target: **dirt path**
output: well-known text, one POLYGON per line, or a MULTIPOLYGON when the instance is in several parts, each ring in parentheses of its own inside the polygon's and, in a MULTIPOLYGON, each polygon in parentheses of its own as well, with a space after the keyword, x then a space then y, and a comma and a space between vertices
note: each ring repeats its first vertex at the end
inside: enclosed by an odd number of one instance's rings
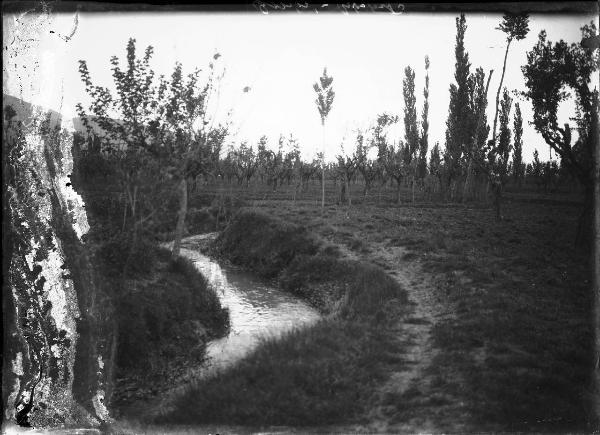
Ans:
POLYGON ((370 242, 370 253, 356 253, 343 244, 336 244, 343 256, 349 259, 370 261, 382 267, 401 284, 408 293, 411 307, 407 314, 397 321, 395 328, 399 340, 404 342, 402 357, 407 363, 397 371, 391 373, 388 380, 377 393, 378 399, 370 413, 371 424, 356 429, 379 433, 392 433, 441 432, 449 429, 445 424, 443 428, 435 423, 432 415, 423 412, 411 413, 404 416, 400 415, 396 406, 386 404, 386 398, 392 396, 400 399, 417 390, 420 396, 426 398, 431 391, 432 376, 426 372, 437 353, 431 339, 431 330, 438 320, 451 315, 443 306, 436 296, 436 286, 433 276, 424 271, 419 262, 410 255, 408 249, 398 246, 391 246, 387 240, 378 243, 370 242))
MULTIPOLYGON (((383 404, 385 395, 393 394, 400 397, 411 389, 425 390, 431 380, 426 371, 437 352, 431 341, 431 330, 437 319, 445 314, 434 295, 434 284, 433 279, 429 274, 425 273, 417 262, 405 259, 408 252, 406 248, 395 246, 384 247, 381 243, 378 247, 376 256, 391 268, 389 272, 408 292, 409 300, 413 303, 410 315, 400 320, 398 327, 400 334, 399 338, 404 340, 409 339, 409 344, 405 347, 408 370, 404 370, 393 373, 387 383, 383 385, 379 393, 383 404)), ((438 432, 441 428, 435 426, 430 416, 416 416, 405 422, 397 423, 390 422, 390 417, 394 415, 394 410, 386 413, 385 406, 381 404, 374 410, 381 417, 373 422, 373 429, 379 432, 438 432)))

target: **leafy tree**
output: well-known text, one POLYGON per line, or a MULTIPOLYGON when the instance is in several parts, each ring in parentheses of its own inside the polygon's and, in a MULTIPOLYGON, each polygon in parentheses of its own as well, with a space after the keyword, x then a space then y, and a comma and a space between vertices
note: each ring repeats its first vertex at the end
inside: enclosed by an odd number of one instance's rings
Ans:
POLYGON ((242 142, 237 151, 234 151, 235 160, 235 164, 237 168, 238 184, 242 184, 244 180, 247 188, 248 186, 257 166, 257 159, 251 146, 249 146, 247 142, 242 142))
MULTIPOLYGON (((498 141, 489 140, 486 146, 483 150, 485 158, 483 160, 478 153, 473 155, 473 160, 487 176, 491 186, 494 198, 494 202, 496 219, 501 219, 501 205, 503 189, 508 177, 508 172, 510 153, 512 149, 511 136, 511 132, 509 126, 510 113, 512 105, 512 99, 505 87, 501 103, 500 118, 500 136, 498 141)), ((486 105, 484 104, 481 109, 485 110, 486 105)))
POLYGON ((415 73, 410 66, 405 68, 405 76, 403 82, 404 110, 405 142, 404 153, 404 160, 405 168, 410 171, 412 190, 414 203, 414 188, 417 165, 417 154, 419 147, 419 135, 417 123, 416 97, 415 94, 415 73))
POLYGON ((300 160, 298 167, 298 171, 300 179, 299 181, 300 185, 300 190, 303 191, 306 187, 314 174, 317 172, 319 166, 319 162, 316 158, 311 162, 307 162, 300 160))
POLYGON ((514 137, 513 162, 512 166, 513 172, 513 177, 520 187, 523 177, 523 171, 522 148, 523 120, 519 104, 515 103, 515 112, 513 125, 514 137))
POLYGON ((357 157, 355 152, 351 155, 346 155, 342 145, 342 153, 337 156, 337 171, 342 178, 340 199, 340 203, 347 202, 350 207, 351 205, 350 181, 357 169, 357 157))
POLYGON ((538 186, 541 184, 541 181, 543 169, 543 165, 540 161, 539 158, 539 154, 537 150, 538 149, 535 149, 533 155, 533 161, 532 161, 530 174, 534 181, 538 186))
POLYGON ((493 127, 492 140, 496 141, 496 131, 501 89, 502 89, 503 81, 505 74, 507 58, 510 45, 513 40, 521 40, 525 38, 529 31, 529 18, 528 14, 512 14, 508 13, 503 16, 503 20, 497 29, 500 30, 506 34, 507 45, 506 47, 503 66, 502 73, 496 96, 495 114, 493 127))
POLYGON ((391 145, 388 148, 387 157, 385 161, 386 169, 392 179, 393 178, 396 182, 396 187, 395 202, 400 203, 400 191, 402 183, 407 174, 405 163, 404 164, 405 150, 406 146, 403 141, 400 141, 397 146, 391 145))
POLYGON ((455 49, 455 83, 450 84, 450 94, 449 113, 447 121, 446 140, 444 155, 444 163, 446 175, 446 187, 450 188, 452 183, 461 173, 462 158, 465 146, 470 143, 471 139, 473 120, 473 114, 469 105, 470 96, 472 88, 469 57, 464 45, 464 38, 467 26, 465 17, 463 13, 456 20, 457 31, 455 49))
POLYGON ((541 177, 541 181, 545 194, 549 190, 553 193, 555 192, 558 186, 558 182, 559 168, 558 164, 556 160, 550 160, 543 163, 541 170, 542 175, 541 177))
POLYGON ((410 66, 405 68, 405 76, 403 80, 404 112, 405 142, 407 146, 405 151, 406 155, 405 162, 410 163, 417 153, 419 145, 419 136, 417 124, 416 95, 415 97, 415 73, 410 66))
MULTIPOLYGON (((212 60, 208 68, 209 74, 206 82, 202 87, 199 82, 200 70, 196 70, 183 79, 182 64, 177 62, 168 87, 163 110, 172 134, 167 136, 165 142, 168 152, 166 160, 173 179, 179 183, 179 208, 172 253, 175 258, 179 254, 188 209, 189 182, 202 174, 206 175, 214 170, 215 163, 212 158, 215 154, 215 149, 220 150, 229 130, 228 125, 219 125, 215 127, 209 112, 209 104, 214 93, 218 91, 216 84, 220 83, 224 73, 218 74, 212 60)), ((221 54, 217 53, 212 57, 215 62, 221 54)))
MULTIPOLYGON (((563 40, 553 43, 547 39, 546 31, 540 31, 536 45, 527 54, 527 64, 522 67, 527 90, 522 94, 531 101, 533 108, 533 125, 547 143, 561 158, 565 165, 578 179, 585 191, 585 203, 579 222, 576 239, 576 246, 589 248, 593 232, 592 223, 594 196, 594 151, 598 146, 598 89, 595 85, 593 89, 589 85, 593 73, 598 70, 599 53, 576 43, 568 44, 563 40), (573 92, 576 105, 575 122, 578 136, 577 141, 573 141, 570 123, 566 123, 561 127, 558 121, 558 110, 561 103, 570 97, 569 89, 573 92)), ((596 27, 593 22, 581 28, 583 40, 596 36, 596 27)))
POLYGON ((384 186, 391 175, 388 170, 387 160, 389 153, 389 146, 387 136, 387 129, 392 125, 398 122, 399 117, 388 113, 380 113, 377 117, 374 127, 372 129, 373 134, 371 141, 371 146, 377 148, 377 157, 376 164, 379 171, 379 177, 381 180, 382 187, 384 186))
POLYGON ((487 94, 493 70, 490 71, 486 85, 484 87, 485 78, 485 74, 482 68, 477 68, 475 75, 472 77, 474 85, 473 91, 470 95, 470 107, 472 115, 476 120, 473 136, 470 139, 471 146, 465 150, 468 161, 462 199, 465 202, 471 193, 474 175, 478 175, 474 166, 475 160, 479 161, 478 168, 481 173, 481 165, 485 159, 484 152, 485 142, 489 133, 489 128, 487 124, 486 110, 487 104, 487 94))
POLYGON ((430 154, 429 167, 429 175, 436 176, 441 186, 442 180, 442 162, 440 150, 439 142, 436 142, 431 150, 430 154))
POLYGON ((356 157, 356 163, 358 170, 363 177, 365 183, 364 190, 364 198, 366 199, 368 193, 371 189, 374 180, 378 177, 379 169, 377 162, 369 158, 367 154, 370 147, 365 142, 365 136, 363 131, 359 130, 356 137, 356 149, 355 153, 356 157))
POLYGON ((325 121, 331 109, 335 94, 332 87, 333 77, 328 76, 325 67, 322 75, 318 82, 313 83, 313 88, 317 94, 316 104, 320 115, 322 127, 323 141, 322 160, 322 209, 324 209, 325 193, 325 168, 324 164, 325 144, 325 121))
POLYGON ((133 38, 127 42, 126 67, 122 69, 119 60, 116 56, 111 57, 112 75, 116 91, 115 95, 107 88, 94 85, 85 60, 79 60, 79 72, 87 93, 92 100, 87 112, 80 103, 76 105, 77 112, 90 136, 93 132, 100 141, 103 155, 116 169, 116 181, 120 185, 125 204, 123 216, 122 231, 130 231, 130 250, 122 269, 125 274, 144 225, 157 210, 154 206, 157 189, 162 189, 160 181, 165 174, 164 168, 159 159, 165 154, 164 144, 168 133, 168 123, 165 119, 163 100, 168 85, 161 76, 157 84, 154 71, 149 67, 153 51, 151 46, 147 47, 142 58, 137 57, 135 42, 133 38))
MULTIPOLYGON (((163 189, 174 183, 178 185, 179 207, 173 251, 174 256, 178 255, 186 217, 189 180, 210 171, 216 164, 222 143, 227 135, 228 125, 214 126, 208 115, 208 104, 216 89, 214 84, 223 77, 215 72, 213 61, 209 65, 208 81, 201 87, 199 83, 200 69, 184 77, 182 64, 177 63, 169 80, 162 75, 156 81, 154 71, 149 67, 153 51, 151 45, 146 49, 143 58, 139 59, 136 54, 135 39, 131 38, 127 45, 126 67, 122 67, 118 58, 114 55, 110 60, 116 92, 115 96, 106 88, 93 85, 86 62, 80 61, 79 71, 87 92, 92 100, 89 110, 94 117, 89 117, 81 104, 77 105, 77 111, 88 131, 92 131, 91 120, 101 128, 95 131, 101 139, 103 151, 110 155, 117 164, 119 175, 128 204, 133 228, 133 247, 138 237, 138 231, 142 224, 159 210, 152 206, 146 216, 140 216, 140 193, 153 185, 163 189)), ((164 206, 166 201, 157 200, 155 189, 145 194, 146 204, 164 206)), ((124 227, 128 213, 124 213, 124 227)), ((214 60, 218 59, 219 54, 215 54, 214 60)))
POLYGON ((270 157, 271 151, 266 148, 268 141, 267 136, 263 135, 259 140, 257 147, 257 155, 258 165, 261 181, 262 183, 267 175, 267 162, 270 157))
POLYGON ((428 136, 429 123, 428 119, 429 103, 429 70, 430 64, 429 57, 425 55, 425 69, 426 73, 425 78, 425 84, 423 93, 424 97, 424 102, 422 114, 421 129, 421 135, 419 141, 419 153, 418 176, 421 180, 425 178, 427 171, 428 136))

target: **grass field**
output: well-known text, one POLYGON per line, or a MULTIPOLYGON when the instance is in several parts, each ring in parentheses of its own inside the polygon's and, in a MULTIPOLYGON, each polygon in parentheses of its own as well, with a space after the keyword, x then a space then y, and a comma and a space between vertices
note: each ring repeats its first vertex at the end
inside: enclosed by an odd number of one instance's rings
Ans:
MULTIPOLYGON (((203 386, 185 405, 203 421, 276 424, 359 422, 369 428, 393 432, 422 428, 450 431, 496 430, 511 431, 590 431, 597 422, 592 421, 591 398, 591 378, 593 359, 592 303, 587 258, 574 250, 573 243, 579 211, 579 196, 567 193, 541 194, 531 191, 508 193, 500 223, 486 204, 457 204, 426 202, 418 196, 415 203, 410 202, 410 192, 404 191, 399 205, 392 204, 393 190, 372 193, 363 201, 360 186, 354 186, 353 207, 332 203, 336 192, 329 185, 328 204, 320 210, 316 184, 310 192, 293 200, 289 189, 275 193, 265 189, 229 189, 225 192, 242 197, 247 208, 304 228, 318 243, 345 259, 376 265, 403 286, 412 302, 412 310, 397 311, 395 322, 387 318, 384 330, 376 330, 385 337, 377 354, 382 368, 370 370, 368 376, 354 375, 361 397, 369 397, 368 405, 355 412, 347 405, 345 414, 322 405, 323 413, 286 413, 284 392, 294 398, 299 386, 325 383, 311 371, 292 371, 291 384, 277 386, 280 396, 265 386, 273 384, 278 368, 296 366, 301 349, 311 349, 312 364, 331 359, 313 348, 322 339, 341 356, 353 342, 361 348, 365 343, 361 337, 346 342, 346 327, 339 331, 325 323, 308 332, 295 334, 278 343, 268 343, 232 372, 224 373, 219 381, 203 386), (229 401, 235 389, 253 403, 252 411, 245 410, 237 399, 229 401), (254 394, 257 388, 265 391, 264 401, 236 388, 242 385, 254 394), (206 404, 231 403, 226 411, 206 404), (387 349, 395 355, 388 360, 382 352, 387 349), (269 414, 273 401, 282 405, 269 414), (260 386, 248 387, 245 383, 259 381, 260 386), (415 359, 409 365, 402 353, 415 359)), ((299 268, 297 274, 289 273, 279 276, 283 286, 310 276, 299 268)), ((297 404, 318 393, 304 391, 297 404)))

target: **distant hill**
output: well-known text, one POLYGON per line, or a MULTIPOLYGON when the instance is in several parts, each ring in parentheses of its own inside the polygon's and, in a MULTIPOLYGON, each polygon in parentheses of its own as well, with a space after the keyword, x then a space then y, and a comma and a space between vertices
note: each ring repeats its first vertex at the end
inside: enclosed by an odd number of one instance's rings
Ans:
POLYGON ((48 109, 41 106, 35 105, 21 99, 7 94, 3 94, 2 108, 4 114, 4 110, 7 106, 11 106, 15 110, 17 119, 25 123, 31 121, 36 113, 50 114, 50 126, 54 127, 61 124, 62 120, 61 114, 53 110, 48 109))
MULTIPOLYGON (((50 124, 51 128, 61 124, 62 120, 61 114, 53 110, 38 106, 8 94, 3 94, 3 111, 7 106, 11 106, 15 110, 17 119, 25 123, 31 121, 36 113, 50 114, 50 124)), ((92 132, 92 137, 97 136, 101 137, 105 136, 105 132, 98 122, 98 117, 89 115, 88 119, 92 132)), ((74 132, 80 134, 86 139, 89 135, 87 129, 79 116, 72 119, 74 132)), ((118 141, 112 144, 117 145, 121 147, 125 146, 124 142, 118 141)), ((123 121, 112 119, 110 121, 118 124, 123 121)), ((88 145, 84 144, 84 148, 88 145)))
MULTIPOLYGON (((61 114, 53 110, 37 105, 31 103, 14 96, 6 94, 3 94, 3 101, 2 105, 3 111, 7 106, 11 106, 15 110, 17 119, 25 123, 31 121, 35 113, 39 113, 50 114, 50 119, 51 127, 62 124, 62 118, 61 114)), ((85 137, 87 137, 88 133, 82 119, 78 117, 72 119, 75 132, 80 133, 85 137)), ((96 120, 98 118, 90 115, 89 120, 90 125, 92 128, 93 134, 101 136, 105 133, 96 120)), ((116 123, 121 122, 117 120, 112 120, 116 123)))

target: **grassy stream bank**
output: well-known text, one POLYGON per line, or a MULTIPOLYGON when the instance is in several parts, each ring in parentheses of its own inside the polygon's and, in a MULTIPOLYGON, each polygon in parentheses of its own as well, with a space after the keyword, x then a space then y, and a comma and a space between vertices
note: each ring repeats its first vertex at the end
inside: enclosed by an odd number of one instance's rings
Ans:
POLYGON ((282 288, 304 298, 329 315, 313 326, 291 332, 279 339, 267 339, 251 354, 234 367, 192 386, 175 404, 175 409, 159 417, 157 422, 180 424, 206 424, 293 425, 306 426, 342 423, 349 424, 365 422, 377 385, 384 381, 392 367, 399 368, 403 363, 401 342, 396 339, 395 319, 405 311, 406 293, 397 282, 376 266, 342 259, 338 251, 317 241, 306 229, 252 211, 242 211, 216 240, 211 250, 220 257, 247 268, 266 278, 276 279, 282 288))

